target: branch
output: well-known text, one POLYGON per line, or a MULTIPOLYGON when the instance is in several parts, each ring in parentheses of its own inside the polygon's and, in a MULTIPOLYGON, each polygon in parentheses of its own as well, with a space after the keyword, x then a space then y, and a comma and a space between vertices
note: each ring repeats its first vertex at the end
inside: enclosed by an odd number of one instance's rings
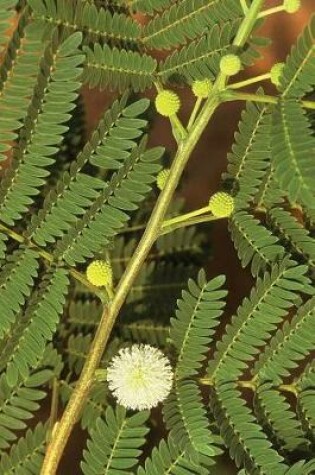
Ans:
MULTIPOLYGON (((100 362, 114 324, 120 310, 152 247, 159 235, 163 221, 183 171, 190 156, 214 112, 220 103, 219 94, 226 87, 227 79, 224 75, 219 74, 213 88, 213 94, 209 97, 188 135, 180 144, 174 159, 169 176, 152 212, 145 231, 119 283, 115 296, 108 308, 104 309, 99 326, 97 330, 79 380, 58 425, 48 446, 42 469, 40 475, 55 475, 62 455, 74 425, 83 408, 92 386, 95 372, 100 362)), ((240 27, 234 42, 235 46, 243 46, 251 32, 263 2, 263 0, 253 0, 252 4, 240 27)))
MULTIPOLYGON (((266 95, 257 95, 253 93, 239 92, 230 89, 226 89, 226 90, 222 92, 220 97, 223 102, 235 101, 239 100, 244 101, 260 102, 265 103, 277 104, 280 98, 280 97, 276 96, 266 95)), ((302 106, 308 109, 315 109, 315 101, 303 100, 301 102, 302 106)))

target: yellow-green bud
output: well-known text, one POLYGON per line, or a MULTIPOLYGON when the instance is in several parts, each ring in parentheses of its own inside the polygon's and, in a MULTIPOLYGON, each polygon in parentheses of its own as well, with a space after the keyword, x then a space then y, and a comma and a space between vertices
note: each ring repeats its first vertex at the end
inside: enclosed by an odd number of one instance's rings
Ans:
POLYGON ((87 268, 86 273, 88 281, 92 284, 97 287, 103 287, 101 286, 111 287, 113 280, 113 275, 111 266, 109 262, 101 260, 94 260, 87 268))
POLYGON ((217 192, 210 198, 209 205, 209 209, 215 217, 221 218, 228 217, 233 213, 234 209, 234 200, 232 196, 227 193, 223 192, 217 192))
POLYGON ((229 54, 222 57, 220 63, 220 68, 221 72, 228 76, 232 76, 238 74, 241 69, 241 61, 239 57, 237 55, 233 54, 229 54))
POLYGON ((165 117, 169 117, 175 114, 179 111, 180 107, 180 100, 178 95, 174 92, 170 90, 164 90, 159 92, 155 100, 155 105, 158 112, 165 117))
POLYGON ((194 95, 199 98, 207 98, 209 95, 213 87, 213 83, 208 79, 203 79, 205 80, 198 80, 193 82, 192 86, 192 90, 194 95))
POLYGON ((164 189, 165 185, 170 173, 170 169, 162 169, 157 176, 156 182, 159 189, 162 190, 164 189))
POLYGON ((274 64, 270 71, 270 79, 273 84, 277 86, 279 86, 280 82, 280 79, 284 68, 284 64, 283 62, 279 62, 279 63, 274 64))
POLYGON ((301 0, 284 0, 283 5, 284 9, 286 12, 291 14, 297 12, 300 8, 301 4, 301 0))

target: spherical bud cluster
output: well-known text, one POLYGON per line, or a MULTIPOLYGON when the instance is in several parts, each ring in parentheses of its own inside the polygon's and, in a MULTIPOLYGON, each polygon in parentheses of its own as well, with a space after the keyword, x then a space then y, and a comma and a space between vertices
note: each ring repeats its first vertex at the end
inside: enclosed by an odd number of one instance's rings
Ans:
POLYGON ((161 190, 163 190, 170 173, 170 169, 162 169, 157 176, 157 181, 156 179, 157 187, 161 190))
POLYGON ((284 0, 283 5, 285 11, 290 14, 295 13, 300 9, 301 4, 301 0, 284 0))
POLYGON ((97 287, 108 286, 112 286, 113 278, 113 274, 112 269, 110 263, 102 260, 95 260, 89 265, 86 271, 87 278, 89 282, 93 285, 97 287))
POLYGON ((180 100, 178 95, 174 92, 170 90, 163 90, 157 94, 155 101, 155 105, 157 110, 161 115, 166 117, 170 117, 178 112, 180 108, 180 100))
POLYGON ((171 390, 173 379, 173 372, 168 359, 160 350, 148 345, 140 344, 136 344, 129 348, 124 348, 119 351, 118 355, 113 358, 107 369, 107 379, 109 387, 118 403, 127 408, 135 410, 140 410, 149 409, 156 406, 167 397, 171 390))
POLYGON ((232 196, 227 193, 223 192, 217 192, 210 198, 209 205, 209 209, 215 217, 221 218, 228 217, 233 213, 234 209, 234 200, 232 196))
POLYGON ((203 79, 205 80, 198 80, 193 82, 192 87, 193 94, 198 98, 203 98, 203 99, 208 97, 213 87, 213 83, 208 79, 203 79))
POLYGON ((229 54, 222 57, 220 63, 220 68, 221 72, 228 76, 232 76, 238 74, 241 69, 241 61, 239 57, 237 55, 233 54, 229 54))
POLYGON ((279 86, 280 82, 280 80, 284 67, 284 63, 280 62, 275 64, 274 64, 270 71, 270 79, 273 84, 277 86, 279 86))

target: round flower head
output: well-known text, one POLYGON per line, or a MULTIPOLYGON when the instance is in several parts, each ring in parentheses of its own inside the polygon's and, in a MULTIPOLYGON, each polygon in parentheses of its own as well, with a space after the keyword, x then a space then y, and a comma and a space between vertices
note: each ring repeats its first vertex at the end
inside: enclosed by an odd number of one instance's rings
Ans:
POLYGON ((234 201, 232 196, 227 193, 223 192, 217 192, 210 198, 209 205, 209 209, 215 217, 229 217, 232 213, 234 209, 234 201))
POLYGON ((155 105, 158 112, 165 117, 169 117, 175 114, 179 111, 180 105, 180 100, 177 94, 170 90, 164 90, 159 92, 155 100, 155 105))
POLYGON ((208 79, 203 79, 205 80, 198 80, 193 82, 192 86, 192 90, 194 95, 199 98, 207 98, 209 95, 211 91, 213 86, 212 82, 208 79))
POLYGON ((270 79, 273 84, 277 86, 279 86, 280 82, 280 78, 282 74, 284 66, 284 64, 285 63, 282 62, 274 64, 270 71, 270 79))
POLYGON ((157 176, 157 181, 156 179, 157 187, 161 190, 163 190, 165 186, 166 181, 169 176, 170 172, 170 169, 162 169, 157 176))
POLYGON ((283 4, 284 10, 288 13, 293 13, 297 12, 300 8, 301 4, 301 0, 284 0, 283 4))
POLYGON ((131 347, 122 349, 119 351, 118 355, 113 358, 107 369, 107 380, 109 384, 109 388, 120 405, 133 410, 140 410, 149 409, 156 406, 167 397, 170 392, 172 386, 173 374, 168 358, 164 356, 160 350, 148 345, 140 344, 136 344, 131 347))
POLYGON ((241 61, 239 57, 237 55, 233 54, 229 54, 224 56, 223 56, 220 62, 220 68, 221 72, 228 76, 232 76, 238 74, 241 68, 241 61))
POLYGON ((108 262, 100 260, 94 260, 88 267, 86 273, 88 281, 94 285, 98 287, 107 286, 112 286, 113 276, 111 265, 108 262))

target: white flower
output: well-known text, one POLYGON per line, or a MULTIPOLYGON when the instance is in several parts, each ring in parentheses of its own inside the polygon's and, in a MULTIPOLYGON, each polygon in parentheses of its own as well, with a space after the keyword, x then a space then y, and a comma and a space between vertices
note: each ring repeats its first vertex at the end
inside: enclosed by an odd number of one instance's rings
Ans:
POLYGON ((168 358, 164 356, 161 351, 149 345, 139 345, 135 344, 130 348, 125 348, 120 350, 117 356, 113 358, 107 370, 107 380, 109 384, 109 388, 113 393, 114 396, 122 406, 135 410, 142 410, 154 407, 168 396, 172 386, 173 374, 168 358))

